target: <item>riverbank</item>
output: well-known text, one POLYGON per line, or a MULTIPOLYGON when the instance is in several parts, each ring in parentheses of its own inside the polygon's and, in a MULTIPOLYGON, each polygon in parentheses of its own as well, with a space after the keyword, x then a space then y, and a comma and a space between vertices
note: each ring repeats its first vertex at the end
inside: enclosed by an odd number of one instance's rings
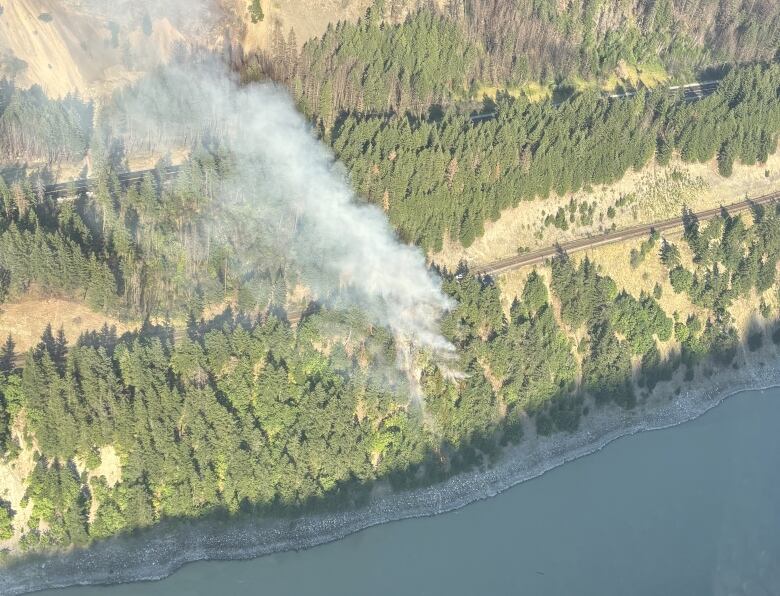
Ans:
POLYGON ((766 364, 778 357, 773 345, 766 350, 749 355, 750 366, 741 359, 739 370, 730 368, 708 379, 697 380, 697 388, 667 399, 674 386, 659 387, 653 403, 628 412, 612 408, 593 412, 583 420, 580 430, 574 434, 528 439, 512 449, 491 469, 463 474, 434 487, 378 497, 367 506, 357 511, 308 516, 295 520, 242 520, 238 523, 194 522, 188 525, 162 526, 135 537, 108 540, 88 550, 76 551, 64 555, 22 560, 7 568, 0 578, 0 593, 11 594, 76 584, 115 583, 165 577, 187 562, 205 559, 233 559, 248 558, 279 551, 305 548, 340 538, 369 526, 399 519, 431 515, 459 508, 474 501, 492 496, 518 483, 535 477, 566 462, 596 451, 619 437, 643 431, 673 426, 697 417, 730 396, 748 390, 780 386, 780 368, 766 364), (656 404, 661 398, 668 401, 662 405, 656 404))

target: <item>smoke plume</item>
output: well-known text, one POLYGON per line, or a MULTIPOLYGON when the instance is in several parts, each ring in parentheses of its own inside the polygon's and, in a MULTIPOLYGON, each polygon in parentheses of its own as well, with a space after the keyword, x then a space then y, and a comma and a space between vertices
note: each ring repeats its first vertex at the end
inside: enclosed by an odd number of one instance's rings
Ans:
POLYGON ((437 350, 446 349, 447 343, 439 335, 437 323, 442 312, 449 307, 449 302, 428 270, 421 251, 398 242, 382 211, 373 205, 360 204, 344 179, 336 170, 332 155, 313 137, 308 125, 296 110, 286 94, 271 86, 258 86, 233 90, 241 113, 246 115, 242 137, 234 147, 249 167, 255 164, 264 169, 265 195, 271 204, 257 203, 257 209, 269 208, 274 214, 283 206, 294 221, 289 248, 290 257, 300 268, 308 284, 321 296, 330 296, 339 301, 357 306, 368 313, 377 323, 388 326, 398 335, 437 350))
POLYGON ((429 272, 420 249, 399 243, 382 210, 358 200, 333 155, 317 138, 286 92, 271 84, 239 85, 223 66, 212 60, 194 61, 185 65, 168 66, 117 99, 118 118, 134 139, 126 142, 158 147, 167 143, 174 145, 214 136, 228 147, 234 166, 221 187, 213 229, 232 245, 239 258, 251 263, 258 253, 271 250, 291 263, 319 301, 340 307, 358 307, 376 323, 390 328, 404 347, 411 344, 443 354, 453 349, 438 331, 439 318, 452 304, 440 289, 439 280, 429 272))

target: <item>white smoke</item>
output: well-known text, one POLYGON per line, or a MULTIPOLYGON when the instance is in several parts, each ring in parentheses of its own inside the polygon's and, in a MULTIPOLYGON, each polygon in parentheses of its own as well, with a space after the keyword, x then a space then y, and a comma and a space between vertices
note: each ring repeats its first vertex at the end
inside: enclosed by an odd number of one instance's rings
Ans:
POLYGON ((286 94, 273 87, 260 85, 235 90, 246 118, 242 127, 242 138, 234 148, 248 161, 263 165, 267 172, 266 183, 272 195, 284 198, 297 221, 293 244, 289 246, 291 259, 305 271, 320 271, 322 277, 306 279, 319 295, 335 294, 369 313, 377 323, 388 326, 398 335, 438 350, 446 349, 448 345, 440 336, 437 325, 440 316, 451 304, 441 292, 438 281, 430 274, 420 250, 398 242, 383 212, 375 206, 359 203, 343 177, 335 170, 333 156, 313 136, 307 123, 296 110, 286 94), (339 287, 320 286, 325 283, 339 280, 339 287))
POLYGON ((319 300, 338 306, 360 308, 376 323, 390 328, 403 345, 411 343, 443 355, 453 349, 441 335, 438 326, 442 313, 451 307, 451 300, 441 292, 439 280, 429 271, 420 249, 400 243, 380 208, 359 201, 331 152, 317 139, 310 125, 296 109, 287 92, 271 84, 238 85, 223 66, 211 60, 194 61, 186 65, 169 66, 118 99, 119 118, 127 131, 133 131, 127 145, 139 142, 149 145, 174 144, 212 135, 227 145, 235 165, 219 197, 215 227, 232 243, 239 258, 255 259, 258 245, 270 246, 292 263, 319 300))

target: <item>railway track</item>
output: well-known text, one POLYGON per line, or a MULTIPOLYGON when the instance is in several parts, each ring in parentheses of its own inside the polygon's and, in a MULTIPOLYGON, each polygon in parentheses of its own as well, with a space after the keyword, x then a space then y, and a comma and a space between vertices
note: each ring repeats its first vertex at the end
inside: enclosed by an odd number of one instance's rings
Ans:
MULTIPOLYGON (((707 81, 699 83, 693 83, 668 87, 667 91, 673 95, 681 93, 685 99, 691 101, 701 99, 710 95, 716 91, 721 81, 719 80, 707 81)), ((625 93, 611 94, 607 97, 611 99, 617 99, 633 97, 638 92, 634 91, 624 92, 625 93)))
MULTIPOLYGON (((166 182, 177 177, 181 169, 181 166, 170 166, 162 169, 147 169, 124 173, 118 175, 119 182, 125 188, 141 182, 146 176, 151 176, 156 183, 166 182)), ((62 201, 75 195, 84 194, 92 191, 97 183, 96 179, 82 179, 77 181, 47 185, 44 190, 44 196, 62 201)))
MULTIPOLYGON (((572 253, 590 249, 606 245, 647 236, 654 230, 660 232, 671 230, 682 226, 683 221, 681 216, 649 224, 640 225, 625 229, 612 231, 596 236, 591 236, 566 242, 499 260, 473 269, 474 273, 478 275, 496 275, 527 266, 543 263, 547 259, 561 252, 572 253)), ((780 192, 775 192, 751 199, 747 199, 724 207, 731 213, 743 211, 759 205, 764 205, 780 201, 780 192)), ((700 221, 705 221, 718 216, 723 208, 719 207, 702 211, 694 214, 700 221)))
MULTIPOLYGON (((682 94, 684 101, 696 101, 712 95, 718 88, 720 81, 718 80, 669 87, 667 90, 670 95, 682 94)), ((494 118, 499 114, 496 111, 487 113, 474 115, 469 118, 473 122, 477 122, 494 118)), ((607 99, 623 99, 632 97, 636 95, 637 91, 628 91, 628 92, 606 95, 607 99)), ((568 100, 553 101, 554 106, 560 105, 568 100)))
MULTIPOLYGON (((51 184, 45 187, 44 196, 60 200, 64 200, 73 196, 90 192, 95 187, 96 179, 83 179, 72 182, 51 184)), ((125 188, 143 180, 145 176, 151 175, 154 180, 158 182, 168 181, 176 177, 182 166, 170 166, 162 169, 147 169, 124 173, 118 175, 120 182, 125 188)), ((685 100, 691 101, 701 99, 715 92, 720 82, 716 80, 669 87, 668 92, 673 94, 682 93, 685 100)), ((477 122, 497 117, 497 112, 472 115, 469 120, 477 122)), ((634 96, 637 92, 626 92, 605 96, 610 99, 628 98, 634 96)))
MULTIPOLYGON (((646 224, 562 243, 488 263, 473 270, 477 275, 494 275, 522 267, 541 263, 561 251, 571 253, 644 236, 655 230, 661 232, 676 228, 683 224, 680 216, 651 224, 646 224)), ((126 187, 142 181, 145 177, 150 175, 159 183, 174 179, 180 171, 180 166, 172 166, 161 170, 150 169, 126 173, 118 176, 121 184, 126 187)), ((46 196, 62 200, 74 195, 88 192, 93 189, 96 183, 95 179, 85 179, 75 182, 49 185, 45 189, 46 196)), ((729 211, 738 212, 754 206, 780 201, 780 191, 739 202, 728 206, 729 211)), ((719 207, 694 214, 703 222, 716 216, 721 212, 719 207)))

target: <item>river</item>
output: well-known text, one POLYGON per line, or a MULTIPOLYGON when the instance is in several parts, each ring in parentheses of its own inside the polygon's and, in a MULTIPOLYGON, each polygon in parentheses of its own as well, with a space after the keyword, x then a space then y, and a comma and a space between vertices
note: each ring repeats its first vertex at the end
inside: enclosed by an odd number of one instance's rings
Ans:
POLYGON ((441 516, 402 521, 368 529, 336 542, 301 552, 282 553, 248 561, 195 563, 186 566, 165 581, 104 587, 78 588, 45 592, 48 596, 298 596, 559 595, 567 594, 609 596, 675 594, 694 595, 780 594, 780 390, 740 393, 694 421, 669 429, 620 438, 595 454, 574 461, 489 499, 441 516))

